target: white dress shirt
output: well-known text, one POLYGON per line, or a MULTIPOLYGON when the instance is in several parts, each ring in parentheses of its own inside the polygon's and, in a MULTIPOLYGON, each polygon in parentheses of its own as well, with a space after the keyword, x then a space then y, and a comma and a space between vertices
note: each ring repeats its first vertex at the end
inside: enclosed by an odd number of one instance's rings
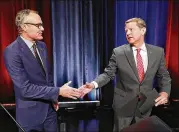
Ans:
MULTIPOLYGON (((147 51, 145 44, 145 43, 141 45, 143 46, 139 47, 141 49, 140 54, 142 58, 144 68, 144 72, 146 72, 148 64, 148 60, 147 51)), ((136 61, 137 49, 136 51, 137 48, 136 47, 132 47, 134 58, 136 65, 137 68, 137 59, 136 61)), ((90 82, 94 84, 95 88, 98 88, 98 84, 94 81, 90 82)))

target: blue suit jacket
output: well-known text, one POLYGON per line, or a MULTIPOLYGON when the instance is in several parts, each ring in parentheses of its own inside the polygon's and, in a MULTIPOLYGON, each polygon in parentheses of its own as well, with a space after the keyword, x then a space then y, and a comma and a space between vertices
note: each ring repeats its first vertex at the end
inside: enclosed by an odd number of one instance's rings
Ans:
POLYGON ((17 37, 17 39, 13 42, 5 49, 4 54, 5 65, 12 80, 13 81, 16 101, 16 118, 17 120, 22 126, 23 127, 36 125, 43 122, 45 119, 47 115, 49 108, 52 109, 52 103, 56 101, 57 101, 59 93, 59 88, 57 87, 53 87, 53 79, 48 63, 46 46, 44 42, 38 41, 36 43, 45 68, 46 76, 44 73, 38 62, 34 56, 31 51, 25 43, 21 38, 22 37, 17 37))

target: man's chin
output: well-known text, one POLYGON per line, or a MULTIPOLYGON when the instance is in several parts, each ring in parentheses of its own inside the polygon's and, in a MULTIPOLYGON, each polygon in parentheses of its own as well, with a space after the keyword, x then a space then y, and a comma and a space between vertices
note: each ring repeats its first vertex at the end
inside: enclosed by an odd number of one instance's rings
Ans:
POLYGON ((128 41, 129 44, 133 45, 134 43, 134 41, 128 41))
POLYGON ((44 37, 39 37, 35 40, 42 40, 43 38, 44 37))

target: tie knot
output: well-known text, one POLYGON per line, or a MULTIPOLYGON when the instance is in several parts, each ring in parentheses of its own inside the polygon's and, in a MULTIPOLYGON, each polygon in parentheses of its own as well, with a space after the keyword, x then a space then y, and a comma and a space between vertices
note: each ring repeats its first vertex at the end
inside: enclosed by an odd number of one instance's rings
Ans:
POLYGON ((135 50, 137 50, 137 53, 140 53, 141 49, 139 48, 135 50))
POLYGON ((37 46, 36 43, 33 43, 32 47, 34 48, 32 49, 36 49, 37 46))

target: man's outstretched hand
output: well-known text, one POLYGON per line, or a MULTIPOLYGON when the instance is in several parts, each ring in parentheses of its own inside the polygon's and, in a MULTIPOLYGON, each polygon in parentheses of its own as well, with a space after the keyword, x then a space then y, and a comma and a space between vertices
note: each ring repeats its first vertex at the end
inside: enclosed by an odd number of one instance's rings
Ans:
POLYGON ((87 81, 87 83, 81 86, 78 90, 80 90, 81 96, 79 97, 83 98, 87 93, 91 92, 94 88, 95 87, 93 83, 88 83, 87 81))
POLYGON ((65 84, 61 87, 60 88, 59 96, 60 95, 64 97, 75 99, 79 98, 81 95, 81 91, 78 90, 80 89, 73 88, 68 85, 72 82, 70 80, 69 82, 65 84))

